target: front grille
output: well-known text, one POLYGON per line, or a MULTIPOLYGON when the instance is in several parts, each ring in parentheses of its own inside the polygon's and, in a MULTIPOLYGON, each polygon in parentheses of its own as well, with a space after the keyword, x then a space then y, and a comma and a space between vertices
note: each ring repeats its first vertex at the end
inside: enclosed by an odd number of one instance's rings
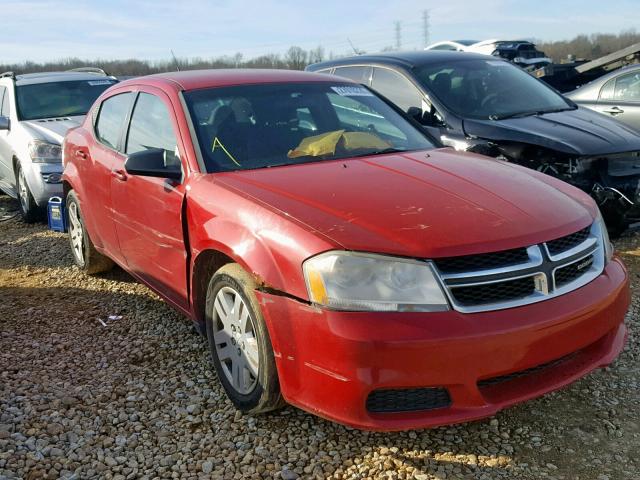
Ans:
POLYGON ((572 353, 570 354, 555 360, 536 366, 523 370, 504 375, 494 377, 482 380, 477 383, 479 388, 489 387, 501 383, 521 378, 538 373, 546 369, 557 366, 573 357, 577 353, 572 353))
POLYGON ((459 287, 455 287, 451 288, 451 293, 459 304, 464 306, 488 304, 509 301, 530 295, 535 292, 535 282, 532 276, 523 278, 501 282, 480 284, 471 286, 459 287))
POLYGON ((590 231, 590 227, 587 227, 579 231, 569 235, 546 243, 549 253, 554 256, 564 252, 581 244, 588 238, 590 231))
POLYGON ((589 227, 561 238, 540 244, 493 253, 455 257, 433 260, 434 265, 444 285, 450 302, 454 309, 464 313, 471 313, 509 308, 530 304, 570 292, 585 285, 595 279, 604 269, 604 252, 601 240, 602 236, 599 223, 595 223, 589 227))
POLYGON ((412 389, 392 389, 376 390, 370 393, 366 401, 366 407, 369 412, 376 413, 407 412, 411 411, 430 410, 447 407, 452 403, 448 391, 443 388, 414 388, 412 389))
POLYGON ((554 274, 556 287, 560 287, 569 283, 580 277, 593 263, 594 260, 593 255, 589 255, 587 258, 557 269, 554 274))
POLYGON ((526 248, 514 249, 490 253, 445 258, 434 260, 435 264, 442 273, 456 273, 468 271, 493 269, 498 268, 526 263, 529 259, 526 248))

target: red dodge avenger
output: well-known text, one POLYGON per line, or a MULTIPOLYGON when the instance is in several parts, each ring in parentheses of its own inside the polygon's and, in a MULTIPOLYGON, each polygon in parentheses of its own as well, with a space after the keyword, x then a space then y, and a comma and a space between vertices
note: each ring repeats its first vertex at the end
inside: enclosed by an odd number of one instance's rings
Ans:
POLYGON ((493 415, 500 409, 559 388, 614 360, 626 340, 624 316, 630 302, 626 269, 614 254, 597 207, 588 195, 549 176, 505 162, 441 147, 385 100, 360 85, 335 77, 301 72, 222 70, 169 73, 132 79, 113 86, 97 100, 82 126, 68 133, 64 145, 66 208, 70 243, 76 264, 87 273, 98 273, 117 263, 194 321, 207 336, 218 377, 233 404, 242 412, 261 413, 288 403, 337 422, 364 429, 402 430, 462 422, 493 415))

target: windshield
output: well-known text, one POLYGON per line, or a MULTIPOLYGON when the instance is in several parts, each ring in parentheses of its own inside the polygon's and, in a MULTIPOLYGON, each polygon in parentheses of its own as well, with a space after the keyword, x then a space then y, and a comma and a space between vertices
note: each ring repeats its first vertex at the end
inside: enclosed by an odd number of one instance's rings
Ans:
POLYGON ((352 84, 330 83, 264 84, 197 90, 184 93, 208 172, 252 169, 398 151, 429 149, 435 147, 424 134, 383 101, 364 87, 352 84))
POLYGON ((67 81, 21 85, 16 86, 16 99, 18 115, 20 120, 27 120, 85 115, 99 95, 108 87, 117 82, 113 79, 97 79, 95 80, 67 81))
POLYGON ((487 119, 499 119, 507 116, 532 114, 573 108, 563 97, 524 71, 508 62, 495 59, 454 60, 446 65, 426 65, 415 69, 416 78, 449 110, 464 118, 487 119))

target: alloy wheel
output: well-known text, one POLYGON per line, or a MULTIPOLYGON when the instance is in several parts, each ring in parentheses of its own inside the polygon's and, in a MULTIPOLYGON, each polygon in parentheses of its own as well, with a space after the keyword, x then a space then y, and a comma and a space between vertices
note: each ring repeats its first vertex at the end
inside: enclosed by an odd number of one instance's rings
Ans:
POLYGON ((68 207, 69 229, 69 233, 71 241, 72 249, 74 255, 80 264, 84 266, 84 237, 82 224, 80 218, 78 206, 75 202, 70 202, 68 207))
POLYGON ((245 395, 249 394, 256 388, 259 369, 259 352, 254 321, 250 310, 239 293, 231 287, 224 286, 217 293, 214 301, 213 322, 213 335, 216 353, 223 371, 227 379, 238 393, 245 395))
POLYGON ((29 208, 29 193, 23 169, 19 167, 18 180, 18 194, 20 202, 23 212, 27 212, 29 208))

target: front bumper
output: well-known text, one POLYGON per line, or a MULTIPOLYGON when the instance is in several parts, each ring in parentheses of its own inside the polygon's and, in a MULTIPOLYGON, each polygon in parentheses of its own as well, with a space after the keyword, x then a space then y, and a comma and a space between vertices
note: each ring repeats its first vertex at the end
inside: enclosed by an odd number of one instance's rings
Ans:
POLYGON ((31 163, 23 165, 28 186, 37 205, 41 207, 46 205, 50 197, 63 195, 62 173, 63 169, 62 164, 58 163, 31 163))
POLYGON ((286 297, 258 292, 274 349, 282 393, 288 402, 315 414, 352 427, 376 430, 404 430, 464 422, 489 416, 506 407, 542 395, 571 383, 594 369, 610 364, 623 348, 626 332, 623 320, 630 301, 627 273, 622 263, 616 258, 607 265, 603 274, 587 285, 563 296, 527 306, 492 312, 464 314, 453 311, 438 313, 389 313, 337 312, 316 308, 286 297), (380 389, 404 389, 425 387, 446 388, 452 401, 448 407, 410 412, 374 413, 367 410, 366 399, 372 391, 380 389), (481 381, 507 375, 514 372, 521 374, 496 383, 481 381))

